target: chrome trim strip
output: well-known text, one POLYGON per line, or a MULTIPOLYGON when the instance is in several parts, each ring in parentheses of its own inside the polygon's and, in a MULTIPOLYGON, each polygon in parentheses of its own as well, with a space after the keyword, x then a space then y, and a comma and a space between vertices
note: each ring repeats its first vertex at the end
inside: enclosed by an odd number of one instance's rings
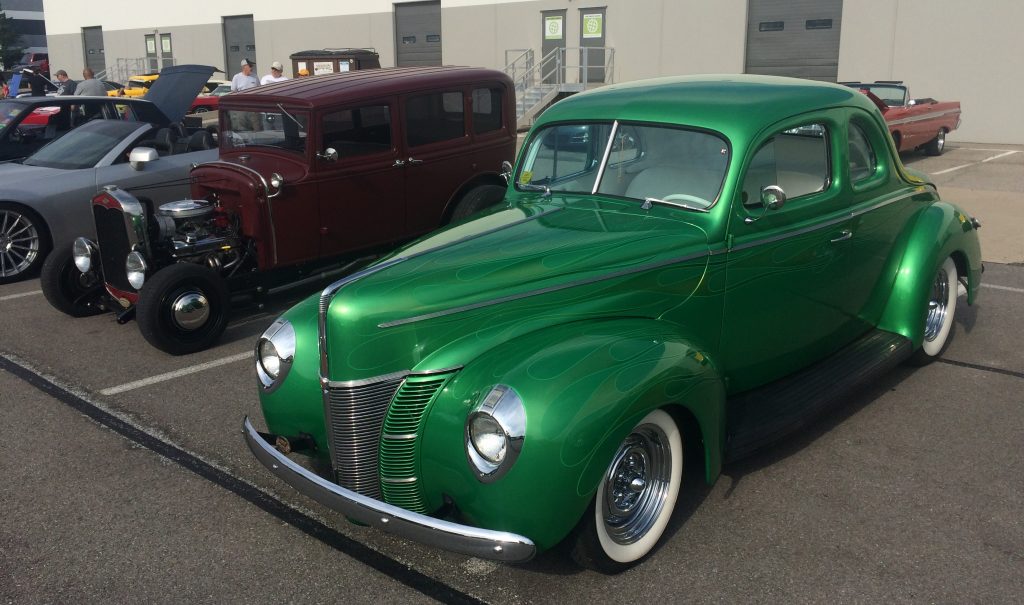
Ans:
POLYGON ((868 207, 853 211, 851 215, 852 217, 856 217, 886 206, 902 200, 906 198, 911 197, 917 193, 916 191, 909 192, 903 191, 899 191, 882 198, 881 200, 868 207))
POLYGON ((940 118, 952 114, 960 114, 961 110, 949 110, 936 114, 929 114, 920 116, 916 116, 904 118, 887 122, 887 125, 898 125, 940 118))
POLYGON ((612 125, 612 129, 610 133, 609 137, 595 181, 591 194, 596 195, 601 183, 605 171, 607 166, 607 162, 611 152, 616 134, 619 127, 619 121, 615 120, 612 125))
POLYGON ((562 210, 564 207, 554 207, 532 216, 525 217, 507 224, 467 236, 440 246, 421 251, 408 256, 398 257, 364 269, 327 286, 322 292, 320 297, 318 327, 318 339, 320 358, 320 378, 323 391, 325 406, 327 405, 327 392, 329 365, 326 337, 326 317, 332 299, 343 287, 357 280, 405 261, 413 259, 425 254, 447 248, 545 216, 562 210))
POLYGON ((391 484, 406 484, 415 483, 419 480, 415 477, 399 478, 391 478, 381 477, 381 482, 391 484))
POLYGON ((465 305, 448 309, 378 324, 378 328, 384 329, 459 313, 562 290, 613 279, 688 261, 707 256, 712 256, 723 253, 725 249, 705 251, 619 271, 612 273, 574 281, 562 284, 465 305))
POLYGON ((410 371, 406 370, 373 377, 364 379, 345 381, 329 381, 327 384, 329 388, 352 388, 380 382, 402 379, 409 375, 410 371))
POLYGON ((265 178, 257 171, 245 165, 219 160, 203 163, 196 167, 214 165, 240 169, 250 172, 258 177, 262 185, 267 196, 267 202, 273 247, 272 251, 273 261, 275 265, 278 263, 278 255, 275 225, 273 217, 273 203, 269 194, 269 187, 265 178))
POLYGON ((416 513, 364 496, 335 484, 300 466, 262 439, 246 416, 243 425, 243 432, 246 443, 258 461, 280 479, 301 493, 356 521, 430 546, 485 559, 512 562, 526 561, 532 558, 537 550, 531 539, 516 534, 467 526, 416 513))
POLYGON ((417 439, 417 434, 382 434, 381 438, 384 440, 401 441, 408 441, 417 439))

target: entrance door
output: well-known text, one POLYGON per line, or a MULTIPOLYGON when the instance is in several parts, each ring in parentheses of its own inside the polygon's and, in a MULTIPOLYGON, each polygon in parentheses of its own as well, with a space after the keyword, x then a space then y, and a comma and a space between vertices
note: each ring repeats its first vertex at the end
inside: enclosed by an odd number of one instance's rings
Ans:
POLYGON ((86 66, 93 70, 96 75, 106 70, 102 26, 82 27, 83 46, 86 66))
MULTIPOLYGON (((561 62, 565 62, 564 50, 566 46, 565 38, 566 10, 553 10, 549 11, 542 11, 542 59, 548 59, 549 55, 559 49, 563 51, 560 58, 561 62)), ((544 83, 558 83, 562 77, 555 68, 559 60, 553 57, 544 64, 544 83)))
POLYGON ((239 72, 242 59, 256 60, 256 50, 254 28, 252 15, 243 15, 239 16, 231 16, 223 18, 226 63, 225 69, 226 76, 229 80, 234 74, 239 72))
POLYGON ((841 20, 842 14, 842 0, 749 0, 746 57, 746 73, 787 76, 835 82, 837 78, 841 20))
POLYGON ((580 83, 605 83, 605 50, 606 12, 605 8, 595 8, 593 9, 580 9, 581 28, 580 33, 581 60, 580 83))
POLYGON ((440 66, 442 62, 441 27, 441 9, 439 0, 395 5, 396 56, 397 66, 440 66))

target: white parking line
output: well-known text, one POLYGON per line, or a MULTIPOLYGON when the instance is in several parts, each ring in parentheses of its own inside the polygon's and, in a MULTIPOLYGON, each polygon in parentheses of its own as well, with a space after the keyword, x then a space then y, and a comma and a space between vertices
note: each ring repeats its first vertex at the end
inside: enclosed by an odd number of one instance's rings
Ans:
POLYGON ((934 176, 948 173, 972 166, 977 165, 981 163, 985 163, 1004 157, 1021 152, 1018 150, 1011 150, 979 161, 957 166, 939 171, 931 173, 934 176))
POLYGON ((35 295, 42 294, 41 289, 36 291, 31 291, 22 293, 0 296, 0 302, 35 295))
POLYGON ((249 351, 216 360, 147 378, 100 390, 100 395, 113 395, 148 386, 183 376, 251 358, 255 354, 249 351))
POLYGON ((982 287, 1001 290, 1015 292, 1020 293, 1024 293, 1024 288, 1019 288, 1004 286, 982 283, 981 286, 982 287))

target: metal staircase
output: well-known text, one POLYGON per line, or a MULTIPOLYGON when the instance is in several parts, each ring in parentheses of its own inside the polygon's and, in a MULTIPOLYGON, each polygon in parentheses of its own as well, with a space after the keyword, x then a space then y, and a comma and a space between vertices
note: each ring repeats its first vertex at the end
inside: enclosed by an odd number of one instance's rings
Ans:
POLYGON ((614 82, 614 49, 605 47, 556 48, 537 61, 533 49, 516 49, 506 50, 506 66, 504 70, 513 80, 516 92, 516 118, 520 128, 528 127, 533 121, 559 94, 579 92, 594 87, 614 82), (595 54, 600 56, 601 61, 595 61, 595 54))

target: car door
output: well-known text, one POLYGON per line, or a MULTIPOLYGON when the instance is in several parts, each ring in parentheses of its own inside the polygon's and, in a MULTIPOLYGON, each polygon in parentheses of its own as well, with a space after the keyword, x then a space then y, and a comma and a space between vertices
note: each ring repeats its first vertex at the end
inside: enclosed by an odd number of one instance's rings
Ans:
POLYGON ((319 150, 316 168, 322 226, 321 233, 321 255, 329 256, 371 247, 401 239, 405 231, 405 163, 400 157, 396 124, 397 109, 393 98, 383 98, 329 109, 318 116, 319 150))
POLYGON ((723 333, 723 367, 728 368, 729 391, 739 393, 795 371, 841 347, 852 338, 851 316, 841 301, 851 218, 838 176, 841 172, 833 146, 843 139, 836 117, 825 112, 783 122, 762 140, 745 165, 741 185, 733 205, 730 226, 723 333), (771 210, 762 201, 761 189, 768 186, 780 186, 788 198, 780 208, 771 210))

